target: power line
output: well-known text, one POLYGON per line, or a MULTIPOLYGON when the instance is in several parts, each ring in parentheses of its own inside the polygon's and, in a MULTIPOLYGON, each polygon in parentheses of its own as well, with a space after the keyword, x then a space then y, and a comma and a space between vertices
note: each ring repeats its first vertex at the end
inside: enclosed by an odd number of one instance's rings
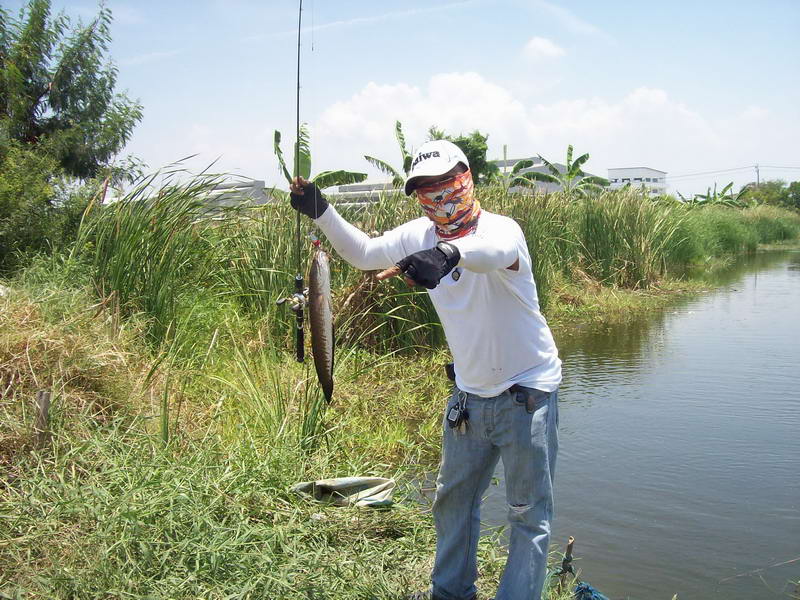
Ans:
POLYGON ((733 168, 702 172, 684 174, 664 177, 668 180, 689 178, 733 172, 754 169, 757 171, 764 168, 778 170, 800 170, 800 166, 788 166, 766 165, 757 164, 759 165, 753 165, 733 168))
POLYGON ((747 166, 728 169, 694 173, 685 174, 665 177, 665 179, 674 179, 695 177, 709 175, 738 171, 755 169, 755 165, 751 165, 747 166))

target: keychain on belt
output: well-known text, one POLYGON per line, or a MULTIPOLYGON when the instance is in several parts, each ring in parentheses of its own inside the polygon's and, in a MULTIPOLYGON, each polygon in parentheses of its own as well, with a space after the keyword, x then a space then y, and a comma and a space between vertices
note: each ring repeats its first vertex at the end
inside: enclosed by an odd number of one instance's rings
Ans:
POLYGON ((469 414, 466 407, 467 395, 464 391, 459 391, 457 403, 450 408, 447 415, 447 423, 450 428, 455 428, 457 432, 462 434, 466 433, 469 414))

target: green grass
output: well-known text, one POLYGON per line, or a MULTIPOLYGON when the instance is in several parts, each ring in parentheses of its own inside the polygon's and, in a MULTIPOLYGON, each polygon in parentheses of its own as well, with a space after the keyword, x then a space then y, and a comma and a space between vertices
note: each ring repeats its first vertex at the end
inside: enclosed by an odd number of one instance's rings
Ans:
MULTIPOLYGON (((0 300, 0 371, 4 385, 13 380, 0 404, 0 592, 10 597, 39 598, 399 598, 409 590, 426 587, 434 549, 434 531, 430 516, 419 503, 414 481, 435 463, 440 406, 447 384, 438 373, 443 355, 401 360, 360 351, 341 362, 337 383, 343 390, 332 407, 319 415, 318 429, 310 436, 305 398, 316 396, 307 370, 253 332, 233 326, 222 334, 205 362, 183 363, 148 354, 143 327, 111 328, 112 317, 91 309, 88 289, 30 295, 38 286, 29 279, 15 281, 12 296, 0 300), (398 506, 388 511, 334 508, 306 502, 288 492, 290 485, 302 479, 374 473, 399 479, 398 506), (41 386, 53 390, 52 445, 40 451, 32 448, 28 424, 32 418, 27 400, 41 386), (170 436, 162 436, 162 398, 167 398, 170 436), (386 398, 387 419, 374 410, 376 397, 386 398), (57 310, 46 309, 53 302, 63 305, 57 310)), ((495 539, 486 538, 481 543, 482 589, 493 589, 505 559, 495 539)))
MULTIPOLYGON (((138 188, 117 204, 93 209, 84 220, 77 245, 68 256, 39 257, 9 284, 13 292, 0 300, 0 596, 32 598, 394 598, 426 586, 434 548, 433 522, 418 500, 415 484, 438 460, 442 403, 449 386, 440 369, 448 359, 439 325, 426 294, 406 288, 399 279, 382 285, 338 260, 332 262, 337 325, 336 395, 330 408, 321 399, 310 363, 298 365, 291 354, 291 316, 274 305, 291 287, 293 213, 285 206, 269 206, 219 222, 200 211, 199 198, 211 182, 210 178, 138 188), (395 476, 401 484, 396 508, 382 512, 307 504, 287 491, 295 481, 353 474, 395 476), (36 451, 31 444, 32 399, 41 388, 52 391, 52 446, 36 451)), ((483 206, 512 215, 527 233, 542 305, 561 336, 569 323, 659 306, 695 285, 673 279, 687 267, 712 264, 729 255, 799 236, 800 216, 771 207, 695 209, 620 191, 577 202, 561 194, 522 196, 481 189, 483 206)), ((342 210, 365 231, 383 231, 418 215, 415 204, 399 194, 387 194, 366 211, 342 210)), ((505 560, 496 539, 481 542, 481 590, 491 594, 505 560)))

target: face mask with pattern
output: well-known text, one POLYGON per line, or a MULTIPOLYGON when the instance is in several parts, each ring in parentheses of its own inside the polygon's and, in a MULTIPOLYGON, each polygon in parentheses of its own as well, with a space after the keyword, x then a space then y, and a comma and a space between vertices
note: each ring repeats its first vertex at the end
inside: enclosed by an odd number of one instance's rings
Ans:
POLYGON ((470 170, 439 183, 426 186, 421 186, 416 189, 416 196, 426 214, 435 225, 437 233, 442 239, 448 240, 462 237, 472 232, 476 229, 481 210, 478 201, 474 199, 474 187, 470 170))

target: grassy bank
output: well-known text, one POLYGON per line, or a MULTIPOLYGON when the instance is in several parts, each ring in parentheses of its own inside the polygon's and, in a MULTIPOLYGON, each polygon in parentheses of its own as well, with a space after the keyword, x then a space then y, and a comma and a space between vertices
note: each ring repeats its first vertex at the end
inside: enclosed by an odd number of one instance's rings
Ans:
MULTIPOLYGON (((334 402, 327 412, 308 365, 297 365, 290 354, 289 316, 275 307, 274 300, 287 293, 293 272, 292 215, 285 207, 270 207, 221 222, 198 216, 198 198, 208 185, 200 180, 150 195, 144 189, 116 206, 93 209, 87 216, 77 245, 69 255, 39 259, 12 281, 0 305, 0 593, 13 598, 396 598, 426 585, 435 543, 430 515, 419 504, 415 481, 438 460, 440 412, 448 386, 439 369, 448 358, 428 298, 395 282, 381 286, 337 260, 333 272, 339 341, 334 402), (296 481, 356 474, 394 476, 400 483, 397 506, 387 512, 307 504, 287 491, 296 481), (39 389, 52 393, 51 442, 40 449, 33 444, 31 400, 39 389)), ((542 303, 558 335, 571 323, 661 305, 677 292, 691 291, 697 284, 678 275, 768 243, 798 237, 800 216, 766 207, 691 209, 622 192, 580 202, 560 196, 508 196, 501 190, 483 190, 483 206, 515 216, 524 228, 534 258, 542 303)), ((368 231, 381 231, 418 214, 405 197, 387 196, 369 211, 347 215, 368 231)), ((486 538, 481 544, 481 589, 492 592, 504 560, 498 545, 486 538)))

